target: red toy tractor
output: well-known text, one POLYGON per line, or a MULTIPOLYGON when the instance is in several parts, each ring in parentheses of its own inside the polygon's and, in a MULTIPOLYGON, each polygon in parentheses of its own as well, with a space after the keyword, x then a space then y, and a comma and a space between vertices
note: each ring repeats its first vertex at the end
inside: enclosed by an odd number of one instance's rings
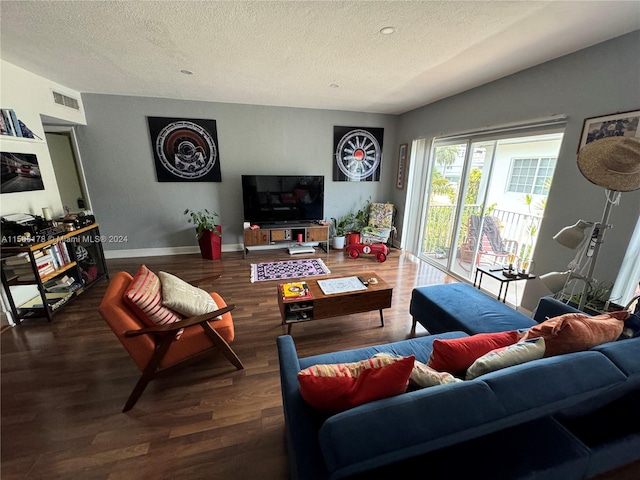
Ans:
POLYGON ((370 254, 375 255, 378 262, 383 262, 386 260, 388 253, 388 248, 385 244, 381 243, 369 244, 358 243, 349 244, 346 248, 346 251, 349 256, 354 259, 358 258, 362 254, 370 254))

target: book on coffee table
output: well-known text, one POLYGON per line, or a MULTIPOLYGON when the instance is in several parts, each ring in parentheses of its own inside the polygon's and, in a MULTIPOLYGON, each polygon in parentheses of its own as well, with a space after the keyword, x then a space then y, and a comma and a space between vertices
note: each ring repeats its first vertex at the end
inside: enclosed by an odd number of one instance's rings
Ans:
POLYGON ((312 295, 306 282, 294 282, 282 284, 280 286, 282 291, 283 299, 299 299, 312 298, 312 295))

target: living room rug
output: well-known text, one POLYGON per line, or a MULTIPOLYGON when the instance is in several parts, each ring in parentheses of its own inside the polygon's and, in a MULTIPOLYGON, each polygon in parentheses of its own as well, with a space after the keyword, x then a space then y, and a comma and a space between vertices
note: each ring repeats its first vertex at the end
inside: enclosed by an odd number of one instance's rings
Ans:
POLYGON ((251 282, 267 281, 324 275, 331 273, 328 268, 321 259, 312 258, 308 259, 286 261, 265 263, 251 264, 251 282))

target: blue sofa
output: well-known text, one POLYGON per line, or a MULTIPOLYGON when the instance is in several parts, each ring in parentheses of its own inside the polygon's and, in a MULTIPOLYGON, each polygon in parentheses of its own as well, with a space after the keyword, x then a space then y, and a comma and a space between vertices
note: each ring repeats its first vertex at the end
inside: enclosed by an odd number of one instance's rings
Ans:
MULTIPOLYGON (((297 373, 302 369, 316 364, 352 362, 368 358, 377 353, 389 353, 400 356, 415 355, 417 361, 428 362, 434 338, 456 338, 469 335, 471 330, 500 331, 521 328, 523 321, 533 325, 536 320, 575 310, 550 298, 542 298, 533 320, 512 310, 504 311, 502 303, 473 289, 485 297, 475 298, 473 305, 485 316, 480 319, 469 313, 469 302, 462 316, 455 318, 455 307, 436 314, 443 330, 448 328, 445 318, 451 318, 459 329, 388 344, 299 358, 291 335, 280 336, 277 340, 291 479, 371 478, 371 473, 436 479, 462 477, 516 479, 535 478, 567 480, 589 478, 640 458, 640 434, 635 412, 640 394, 640 338, 611 342, 586 351, 545 358, 486 374, 471 380, 415 390, 393 397, 375 401, 330 416, 309 407, 300 394, 297 373), (591 424, 616 429, 599 436, 583 426, 591 424), (490 309, 490 305, 509 314, 516 312, 511 323, 490 309)), ((459 297, 454 301, 446 295, 461 296, 457 283, 439 292, 443 302, 464 303, 459 297)), ((422 322, 426 318, 414 303, 423 300, 414 297, 410 312, 422 322)), ((427 291, 432 300, 436 300, 435 292, 427 291)))

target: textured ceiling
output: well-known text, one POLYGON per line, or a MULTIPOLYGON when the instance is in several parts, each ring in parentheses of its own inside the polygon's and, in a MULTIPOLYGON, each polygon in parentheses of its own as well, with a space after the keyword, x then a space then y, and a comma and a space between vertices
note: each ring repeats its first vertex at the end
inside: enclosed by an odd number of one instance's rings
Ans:
POLYGON ((0 2, 0 58, 80 92, 159 97, 237 103, 332 109, 398 114, 640 28, 640 1, 375 1, 371 2, 311 1, 64 1, 4 1, 0 2), (397 29, 393 35, 380 35, 379 30, 389 25, 397 29), (183 69, 194 71, 193 76, 179 73, 183 69))

